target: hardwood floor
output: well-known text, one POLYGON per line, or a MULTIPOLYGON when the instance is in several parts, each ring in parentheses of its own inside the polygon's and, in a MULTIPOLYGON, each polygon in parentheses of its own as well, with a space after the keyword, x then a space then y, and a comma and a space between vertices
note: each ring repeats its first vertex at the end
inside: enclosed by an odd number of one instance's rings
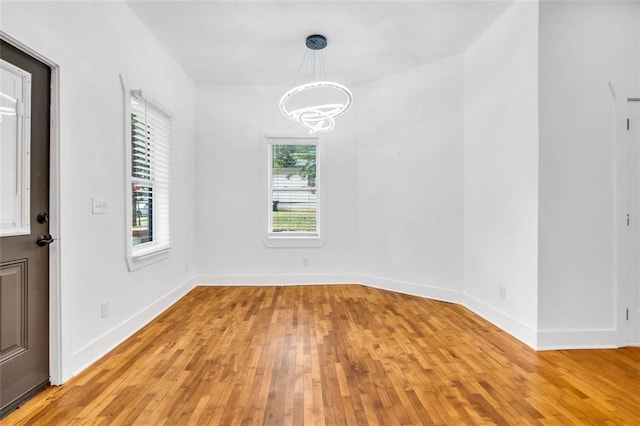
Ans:
POLYGON ((201 424, 329 425, 526 424, 640 424, 640 349, 556 351, 537 353, 463 307, 355 285, 329 286, 261 287, 198 287, 130 339, 63 386, 50 388, 6 418, 2 423, 23 425, 122 424, 178 425, 201 424))

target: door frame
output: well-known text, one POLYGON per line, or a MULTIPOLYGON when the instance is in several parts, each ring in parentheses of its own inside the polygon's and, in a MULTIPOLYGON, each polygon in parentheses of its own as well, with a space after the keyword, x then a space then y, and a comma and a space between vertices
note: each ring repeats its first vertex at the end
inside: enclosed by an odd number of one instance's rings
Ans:
MULTIPOLYGON (((626 114, 629 127, 625 139, 632 155, 631 165, 632 193, 630 199, 633 204, 631 208, 636 218, 633 229, 631 230, 630 253, 631 259, 630 264, 633 269, 630 274, 632 278, 628 284, 626 295, 632 302, 626 302, 627 312, 625 306, 621 306, 623 313, 627 315, 628 321, 626 328, 627 346, 640 346, 640 300, 639 296, 640 290, 640 146, 639 142, 640 136, 638 113, 640 113, 639 102, 640 96, 631 96, 626 99, 626 114)), ((635 94, 640 94, 639 90, 635 94)))
POLYGON ((64 340, 62 334, 62 316, 61 266, 60 262, 63 242, 60 221, 61 203, 60 194, 60 104, 59 79, 60 71, 59 67, 55 62, 0 30, 0 39, 8 43, 50 67, 51 71, 50 150, 49 226, 49 231, 56 239, 55 243, 49 246, 49 369, 50 381, 52 385, 59 385, 63 383, 63 366, 64 340))
POLYGON ((638 251, 640 240, 640 146, 629 143, 629 134, 626 127, 629 116, 629 98, 637 98, 640 94, 640 87, 637 81, 609 81, 609 88, 612 95, 613 105, 614 145, 613 143, 614 177, 614 221, 613 225, 614 237, 613 253, 614 257, 614 282, 616 294, 614 314, 617 347, 640 345, 638 329, 640 325, 639 310, 637 293, 640 289, 640 265, 638 251), (632 297, 634 301, 630 306, 628 300, 632 297), (629 218, 629 226, 627 222, 627 214, 629 218))

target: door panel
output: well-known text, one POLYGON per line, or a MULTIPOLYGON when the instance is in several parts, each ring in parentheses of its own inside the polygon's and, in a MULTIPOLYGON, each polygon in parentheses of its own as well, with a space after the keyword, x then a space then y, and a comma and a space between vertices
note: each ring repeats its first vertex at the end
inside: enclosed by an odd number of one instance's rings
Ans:
POLYGON ((27 350, 27 323, 26 319, 27 309, 27 278, 26 274, 27 264, 26 258, 18 261, 5 263, 0 268, 0 364, 5 362, 27 350))
MULTIPOLYGON (((39 235, 49 235, 48 221, 37 221, 38 213, 49 213, 50 80, 51 74, 50 68, 0 39, 0 58, 6 63, 30 75, 30 106, 26 101, 21 107, 17 101, 16 115, 23 114, 23 120, 29 119, 30 124, 26 130, 30 137, 27 145, 8 146, 12 139, 3 137, 1 155, 11 154, 15 162, 13 169, 7 166, 7 158, 2 158, 3 172, 10 169, 11 184, 3 187, 3 199, 9 193, 6 188, 15 186, 16 195, 11 209, 19 220, 20 208, 27 206, 22 222, 13 227, 19 231, 6 233, 0 239, 0 417, 6 414, 27 398, 48 385, 49 381, 49 246, 37 246, 36 241, 39 235)), ((9 126, 13 128, 2 130, 2 135, 12 135, 20 120, 10 119, 11 109, 3 108, 4 115, 0 127, 9 126)), ((12 78, 3 73, 0 89, 7 96, 0 96, 11 105, 13 97, 9 92, 16 84, 4 80, 12 78)), ((8 216, 8 212, 2 211, 3 220, 8 216)), ((12 226, 2 223, 5 230, 12 226)))

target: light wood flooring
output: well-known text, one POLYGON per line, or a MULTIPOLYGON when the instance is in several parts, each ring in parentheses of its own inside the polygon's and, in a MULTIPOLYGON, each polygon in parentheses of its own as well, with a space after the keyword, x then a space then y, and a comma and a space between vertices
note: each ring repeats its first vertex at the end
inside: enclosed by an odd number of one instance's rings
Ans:
POLYGON ((354 285, 325 286, 255 287, 198 287, 124 343, 62 387, 51 387, 6 418, 2 423, 25 425, 123 424, 176 425, 203 424, 326 425, 597 424, 640 424, 640 348, 536 352, 461 306, 354 285))

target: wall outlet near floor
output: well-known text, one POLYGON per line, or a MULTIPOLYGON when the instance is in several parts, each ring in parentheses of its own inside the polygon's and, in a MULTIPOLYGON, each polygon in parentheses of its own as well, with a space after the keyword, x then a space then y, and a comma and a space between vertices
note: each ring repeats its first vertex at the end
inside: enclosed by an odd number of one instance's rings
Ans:
POLYGON ((504 286, 500 286, 499 290, 500 298, 502 299, 506 299, 506 287, 504 286))
POLYGON ((306 258, 302 258, 302 262, 305 267, 309 266, 309 258, 304 257, 306 258))
POLYGON ((101 318, 103 318, 103 319, 109 316, 109 302, 108 300, 106 301, 102 301, 100 304, 101 314, 101 318))

